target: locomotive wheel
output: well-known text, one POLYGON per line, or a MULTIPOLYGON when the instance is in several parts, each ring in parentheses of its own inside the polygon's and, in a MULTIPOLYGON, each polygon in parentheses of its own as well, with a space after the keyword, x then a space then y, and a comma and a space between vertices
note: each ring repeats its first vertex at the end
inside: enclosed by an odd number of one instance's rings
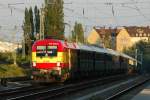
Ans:
POLYGON ((62 76, 58 78, 60 78, 59 81, 61 82, 65 82, 68 78, 69 80, 69 73, 67 73, 62 76))

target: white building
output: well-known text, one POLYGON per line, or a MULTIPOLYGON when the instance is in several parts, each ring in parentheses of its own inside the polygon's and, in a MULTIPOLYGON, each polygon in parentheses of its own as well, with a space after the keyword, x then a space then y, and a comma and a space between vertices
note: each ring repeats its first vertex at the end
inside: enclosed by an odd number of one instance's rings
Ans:
POLYGON ((0 52, 13 52, 14 51, 18 48, 22 48, 22 45, 8 42, 4 42, 0 41, 0 52))

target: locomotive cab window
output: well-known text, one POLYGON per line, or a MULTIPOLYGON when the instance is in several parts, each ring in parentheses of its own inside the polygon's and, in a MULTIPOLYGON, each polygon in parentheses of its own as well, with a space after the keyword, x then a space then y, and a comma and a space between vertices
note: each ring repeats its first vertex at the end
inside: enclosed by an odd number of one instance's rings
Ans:
POLYGON ((37 48, 36 55, 40 57, 45 56, 46 52, 46 46, 37 46, 37 48))
POLYGON ((57 46, 47 46, 47 50, 48 56, 57 56, 57 46))

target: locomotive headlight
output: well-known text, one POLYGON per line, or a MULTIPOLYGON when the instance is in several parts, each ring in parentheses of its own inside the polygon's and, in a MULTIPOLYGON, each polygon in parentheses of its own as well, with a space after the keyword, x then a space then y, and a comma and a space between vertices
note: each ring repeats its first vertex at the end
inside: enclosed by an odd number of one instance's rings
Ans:
POLYGON ((58 75, 61 75, 61 67, 58 66, 54 69, 56 70, 58 75))
POLYGON ((36 66, 36 62, 33 62, 33 66, 35 67, 36 66))
POLYGON ((57 62, 57 66, 60 66, 60 62, 57 62))

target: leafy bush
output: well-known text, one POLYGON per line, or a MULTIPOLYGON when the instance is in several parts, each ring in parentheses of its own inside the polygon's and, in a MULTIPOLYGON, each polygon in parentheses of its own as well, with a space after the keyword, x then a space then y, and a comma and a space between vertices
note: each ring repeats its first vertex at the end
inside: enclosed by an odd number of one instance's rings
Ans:
POLYGON ((12 64, 14 63, 14 57, 15 57, 14 53, 8 52, 10 53, 6 52, 8 53, 0 53, 0 78, 3 77, 15 77, 29 75, 31 74, 30 67, 30 61, 31 57, 30 56, 22 57, 22 55, 20 54, 16 54, 16 61, 17 65, 12 64), (26 68, 28 69, 25 69, 26 68))
MULTIPOLYGON (((14 54, 10 52, 8 53, 0 53, 1 57, 0 55, 0 64, 13 64, 14 62, 14 54)), ((16 63, 20 66, 28 66, 29 68, 30 64, 30 58, 31 60, 30 56, 21 57, 23 56, 20 54, 16 54, 16 63)))
POLYGON ((9 77, 17 77, 26 76, 26 71, 24 69, 13 64, 0 64, 0 78, 9 77))
POLYGON ((19 54, 18 53, 17 58, 16 60, 18 65, 21 66, 28 67, 29 69, 30 65, 30 58, 31 60, 30 56, 22 57, 23 56, 19 54))
POLYGON ((142 62, 141 71, 144 72, 150 72, 150 67, 149 69, 150 61, 150 54, 149 56, 150 50, 150 41, 146 42, 147 41, 140 41, 136 43, 136 44, 129 48, 124 51, 126 53, 129 55, 134 57, 135 56, 135 52, 136 48, 138 51, 136 52, 138 52, 137 56, 139 61, 141 61, 141 52, 142 54, 142 60, 143 58, 142 62))
POLYGON ((0 55, 0 63, 10 63, 8 64, 13 63, 13 58, 12 53, 0 53, 1 57, 0 55))

